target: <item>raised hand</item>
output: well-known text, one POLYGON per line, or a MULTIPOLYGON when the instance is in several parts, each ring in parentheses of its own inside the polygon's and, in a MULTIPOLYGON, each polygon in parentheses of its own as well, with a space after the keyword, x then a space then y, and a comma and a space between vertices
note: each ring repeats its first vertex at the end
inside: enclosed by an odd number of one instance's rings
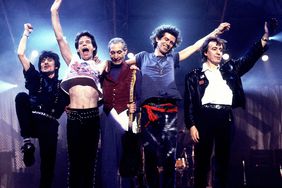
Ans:
POLYGON ((53 11, 57 11, 59 8, 62 2, 62 0, 54 0, 53 4, 52 5, 50 10, 53 11))
POLYGON ((127 104, 128 109, 129 113, 135 113, 136 109, 136 104, 134 101, 133 103, 127 104))
POLYGON ((217 35, 221 35, 220 34, 224 33, 224 32, 229 30, 231 26, 230 23, 226 22, 224 22, 220 24, 216 30, 217 31, 217 35))
POLYGON ((24 26, 24 33, 26 36, 30 36, 29 35, 33 30, 33 28, 31 24, 29 23, 25 23, 24 26))

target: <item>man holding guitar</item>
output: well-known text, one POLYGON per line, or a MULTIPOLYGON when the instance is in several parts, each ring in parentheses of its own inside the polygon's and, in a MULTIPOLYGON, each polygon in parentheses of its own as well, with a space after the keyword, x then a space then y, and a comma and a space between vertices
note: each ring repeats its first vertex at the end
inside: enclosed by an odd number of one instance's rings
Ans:
POLYGON ((125 42, 122 38, 112 38, 108 44, 109 52, 111 59, 108 63, 108 69, 102 75, 101 83, 102 85, 104 97, 103 99, 104 105, 103 107, 104 115, 102 119, 101 134, 101 170, 102 186, 105 188, 119 187, 118 174, 118 170, 121 177, 121 184, 123 188, 128 187, 133 187, 134 185, 133 177, 137 175, 138 162, 134 158, 139 156, 137 138, 133 133, 137 133, 137 129, 136 118, 133 116, 136 111, 136 100, 138 97, 135 87, 139 80, 138 76, 139 72, 130 68, 125 62, 125 57, 127 53, 127 46, 125 42), (129 154, 131 159, 125 159, 123 158, 129 154), (128 148, 132 148, 129 153, 125 153, 128 148), (127 164, 133 162, 137 164, 127 164), (124 168, 125 167, 130 167, 130 169, 124 168), (130 154, 134 153, 134 157, 130 154), (130 139, 125 139, 125 137, 130 139))

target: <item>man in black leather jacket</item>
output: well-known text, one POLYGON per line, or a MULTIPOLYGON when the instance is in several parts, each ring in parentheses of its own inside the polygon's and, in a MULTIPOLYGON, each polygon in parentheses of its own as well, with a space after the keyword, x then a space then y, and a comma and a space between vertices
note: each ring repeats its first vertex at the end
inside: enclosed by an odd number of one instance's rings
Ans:
POLYGON ((244 74, 250 70, 265 51, 267 42, 269 38, 268 24, 265 22, 264 30, 265 32, 261 40, 254 44, 244 56, 236 60, 230 60, 222 65, 222 56, 225 45, 225 41, 217 37, 207 39, 203 45, 201 51, 203 59, 203 67, 195 70, 186 75, 185 82, 185 104, 184 117, 187 128, 190 129, 191 138, 195 143, 195 169, 194 173, 195 179, 195 188, 205 188, 207 185, 207 178, 210 167, 210 159, 214 146, 215 166, 213 188, 222 188, 227 187, 228 168, 230 147, 231 143, 233 118, 232 113, 233 108, 245 106, 245 97, 242 85, 241 78, 244 74))

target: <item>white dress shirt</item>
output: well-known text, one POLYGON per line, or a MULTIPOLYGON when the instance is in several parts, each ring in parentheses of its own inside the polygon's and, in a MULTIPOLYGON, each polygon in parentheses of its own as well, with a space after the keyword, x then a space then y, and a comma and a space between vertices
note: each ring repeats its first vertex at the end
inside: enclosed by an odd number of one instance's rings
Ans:
POLYGON ((232 91, 228 85, 227 84, 225 80, 223 80, 221 73, 219 70, 220 67, 219 66, 215 69, 213 69, 213 70, 208 67, 207 63, 203 63, 203 66, 202 71, 206 76, 209 82, 209 83, 206 89, 203 97, 201 101, 202 101, 202 105, 210 103, 212 104, 231 105, 232 105, 232 100, 233 96, 232 91))

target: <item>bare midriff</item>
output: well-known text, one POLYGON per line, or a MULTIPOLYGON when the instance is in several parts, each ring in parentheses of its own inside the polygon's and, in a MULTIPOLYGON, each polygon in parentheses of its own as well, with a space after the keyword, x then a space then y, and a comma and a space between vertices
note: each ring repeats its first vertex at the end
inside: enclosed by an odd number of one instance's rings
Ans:
POLYGON ((97 107, 98 100, 99 98, 99 94, 96 89, 90 86, 75 85, 69 89, 70 103, 69 108, 82 109, 94 108, 97 107))

